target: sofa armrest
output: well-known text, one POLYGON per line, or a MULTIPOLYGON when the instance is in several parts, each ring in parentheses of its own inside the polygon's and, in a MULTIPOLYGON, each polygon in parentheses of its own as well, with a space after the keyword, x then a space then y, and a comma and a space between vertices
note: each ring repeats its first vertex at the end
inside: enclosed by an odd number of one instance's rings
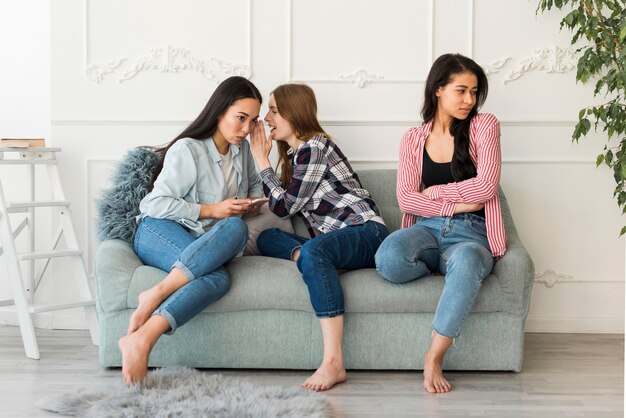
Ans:
POLYGON ((503 217, 507 238, 507 250, 504 256, 496 262, 492 273, 498 278, 503 298, 503 310, 508 313, 525 319, 528 312, 531 291, 534 280, 534 264, 529 254, 523 244, 519 236, 504 192, 500 189, 499 194, 503 217))
POLYGON ((534 265, 528 253, 521 243, 518 241, 508 245, 506 254, 496 262, 493 271, 499 282, 503 298, 503 310, 513 315, 525 318, 528 312, 531 291, 534 278, 534 265))
POLYGON ((137 268, 143 265, 141 261, 135 253, 130 243, 117 239, 112 240, 106 240, 101 243, 95 257, 95 275, 97 300, 99 309, 103 311, 110 311, 126 309, 127 296, 129 287, 134 273, 137 268))

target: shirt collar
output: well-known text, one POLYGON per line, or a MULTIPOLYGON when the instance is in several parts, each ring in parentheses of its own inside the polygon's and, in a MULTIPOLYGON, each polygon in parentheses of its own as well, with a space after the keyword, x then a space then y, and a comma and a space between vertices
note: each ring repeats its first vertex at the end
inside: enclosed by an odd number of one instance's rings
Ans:
MULTIPOLYGON (((215 164, 221 162, 221 156, 215 145, 214 141, 212 137, 211 137, 206 140, 208 149, 211 159, 215 164)), ((232 153, 233 159, 240 153, 240 145, 230 144, 229 147, 229 151, 232 153)))

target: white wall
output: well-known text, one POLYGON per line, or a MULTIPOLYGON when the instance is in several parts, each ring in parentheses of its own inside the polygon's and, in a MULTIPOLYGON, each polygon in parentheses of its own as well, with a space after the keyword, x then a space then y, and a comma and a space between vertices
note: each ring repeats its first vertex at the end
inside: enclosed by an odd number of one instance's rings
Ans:
MULTIPOLYGON (((51 132, 51 118, 50 3, 44 0, 0 1, 0 137, 20 137, 31 138, 43 137, 50 142, 51 132)), ((28 199, 27 183, 28 173, 24 167, 0 167, 0 174, 5 195, 10 200, 24 200, 28 199)), ((50 210, 37 208, 35 217, 38 223, 37 241, 49 242, 50 230, 50 210)), ((0 300, 12 298, 12 291, 8 280, 4 257, 0 257, 0 300)), ((41 200, 47 189, 44 172, 38 168, 36 174, 37 181, 36 194, 41 200)), ((0 323, 15 323, 14 314, 7 313, 3 308, 0 312, 0 323)), ((17 242, 19 250, 25 251, 26 235, 24 232, 17 242)))
MULTIPOLYGON (((424 80, 432 60, 442 53, 454 51, 471 56, 490 73, 490 94, 484 110, 497 114, 502 124, 503 162, 502 181, 520 234, 536 264, 537 275, 527 327, 527 331, 588 332, 624 332, 624 240, 616 237, 623 221, 612 198, 613 181, 607 168, 595 169, 595 157, 603 145, 602 135, 594 135, 575 146, 569 142, 579 108, 589 103, 593 88, 575 84, 575 59, 570 55, 569 34, 559 32, 560 13, 535 16, 535 2, 482 0, 345 0, 337 3, 329 0, 229 0, 172 2, 164 0, 71 0, 51 3, 52 143, 63 148, 61 170, 90 266, 97 246, 94 234, 94 200, 106 182, 112 164, 133 145, 166 143, 197 115, 219 81, 234 73, 249 75, 265 95, 280 82, 305 81, 317 91, 321 121, 357 167, 395 167, 401 133, 417 124, 424 80)), ((71 320, 58 319, 59 327, 71 320)), ((63 295, 72 294, 67 285, 63 295)))

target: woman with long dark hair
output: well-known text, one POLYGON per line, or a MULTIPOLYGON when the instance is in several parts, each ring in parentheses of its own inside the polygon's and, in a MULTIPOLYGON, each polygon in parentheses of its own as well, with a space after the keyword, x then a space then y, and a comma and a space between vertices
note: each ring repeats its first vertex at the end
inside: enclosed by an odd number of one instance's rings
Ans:
POLYGON ((317 119, 317 106, 313 89, 303 84, 286 84, 278 87, 271 93, 268 113, 265 119, 272 130, 267 138, 261 121, 251 136, 252 153, 259 168, 265 193, 270 199, 271 211, 284 219, 299 214, 308 227, 310 238, 305 238, 273 228, 262 232, 257 239, 257 247, 263 255, 295 261, 308 288, 312 305, 320 322, 323 340, 323 360, 317 371, 303 383, 302 388, 318 391, 327 390, 346 379, 342 351, 344 300, 338 270, 350 270, 374 266, 374 257, 376 250, 387 235, 388 231, 376 205, 336 143, 324 132, 317 119), (277 141, 282 174, 279 179, 272 168, 268 158, 272 145, 272 140, 277 141))
POLYGON ((140 294, 137 308, 131 317, 127 335, 120 339, 119 346, 122 356, 122 374, 127 385, 137 382, 146 377, 149 355, 154 345, 163 333, 171 334, 210 304, 222 297, 230 289, 230 276, 223 266, 244 248, 248 234, 246 223, 241 218, 242 214, 253 215, 259 211, 250 205, 251 198, 262 196, 262 187, 246 137, 255 128, 262 99, 258 89, 248 80, 242 77, 230 77, 219 85, 200 114, 180 135, 159 151, 161 158, 153 174, 151 191, 141 200, 137 231, 134 238, 134 248, 142 263, 170 272, 160 283, 140 294))
POLYGON ((435 313, 431 343, 424 359, 424 388, 431 393, 447 392, 452 388, 441 372, 445 354, 459 334, 464 321, 473 306, 482 282, 492 271, 494 260, 504 255, 507 247, 498 192, 501 164, 499 123, 493 115, 477 112, 487 98, 488 85, 486 76, 481 67, 472 60, 459 54, 446 54, 438 58, 433 64, 426 81, 422 112, 423 124, 408 131, 402 138, 398 170, 397 195, 400 209, 403 213, 402 228, 389 236, 376 252, 377 269, 384 278, 395 283, 405 283, 438 272, 445 274, 445 285, 435 313))

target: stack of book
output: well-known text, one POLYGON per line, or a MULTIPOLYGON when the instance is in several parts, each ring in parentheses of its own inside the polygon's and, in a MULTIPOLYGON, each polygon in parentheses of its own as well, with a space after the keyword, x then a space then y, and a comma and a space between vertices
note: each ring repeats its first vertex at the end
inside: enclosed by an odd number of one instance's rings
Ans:
POLYGON ((45 138, 0 138, 0 148, 24 148, 35 147, 39 148, 41 147, 45 147, 45 138))

